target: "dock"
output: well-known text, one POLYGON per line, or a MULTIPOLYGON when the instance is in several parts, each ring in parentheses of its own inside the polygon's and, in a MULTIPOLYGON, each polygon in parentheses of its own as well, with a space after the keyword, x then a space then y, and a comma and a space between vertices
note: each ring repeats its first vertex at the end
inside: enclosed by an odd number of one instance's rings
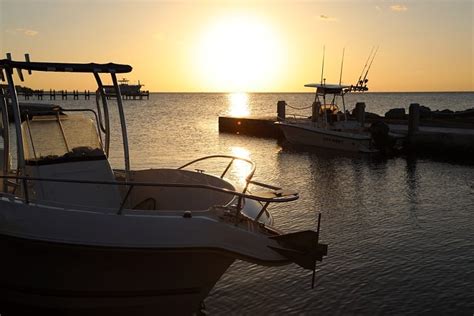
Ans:
MULTIPOLYGON (((95 96, 96 92, 88 90, 81 91, 77 90, 58 90, 52 89, 46 90, 42 89, 38 90, 24 89, 17 89, 17 95, 25 100, 35 99, 38 100, 42 100, 46 99, 51 100, 69 100, 77 100, 81 99, 88 100, 93 96, 95 96)), ((125 100, 138 100, 149 99, 150 93, 147 89, 146 91, 132 92, 122 92, 122 98, 125 100)), ((108 99, 115 98, 114 94, 108 94, 107 97, 108 99)))
POLYGON ((442 155, 461 155, 465 154, 474 159, 474 128, 462 128, 431 126, 419 126, 417 132, 410 132, 409 125, 393 124, 388 124, 391 132, 404 136, 406 140, 405 143, 405 149, 409 152, 422 154, 427 153, 442 155))
POLYGON ((277 120, 276 116, 272 117, 271 116, 265 117, 241 117, 219 116, 219 132, 236 134, 239 135, 243 135, 260 137, 280 139, 284 137, 280 129, 274 124, 277 120))
MULTIPOLYGON (((148 90, 144 91, 141 91, 137 93, 131 93, 123 92, 122 95, 122 99, 127 100, 143 100, 145 97, 148 101, 150 94, 148 90)), ((114 97, 113 95, 112 97, 114 97)))
MULTIPOLYGON (((411 104, 409 113, 406 119, 393 119, 381 117, 374 117, 370 115, 363 115, 363 124, 367 129, 373 122, 381 121, 388 125, 391 134, 397 135, 398 138, 403 140, 403 152, 419 154, 428 154, 433 156, 456 155, 474 159, 474 118, 470 118, 466 120, 456 120, 452 119, 440 120, 426 119, 420 120, 419 104, 411 104)), ((241 117, 219 116, 219 132, 258 137, 278 139, 284 139, 284 135, 275 123, 279 119, 283 119, 280 112, 276 116, 256 117, 241 117)), ((353 116, 351 119, 357 119, 353 116)))
POLYGON ((67 91, 69 90, 59 90, 49 89, 49 91, 42 90, 24 91, 18 91, 17 94, 22 97, 26 100, 30 100, 30 98, 38 100, 42 100, 49 97, 49 100, 56 100, 56 98, 63 100, 67 100, 68 98, 74 100, 79 100, 80 97, 82 97, 86 100, 89 100, 91 95, 95 95, 95 92, 91 92, 88 90, 81 91, 77 90, 67 91))

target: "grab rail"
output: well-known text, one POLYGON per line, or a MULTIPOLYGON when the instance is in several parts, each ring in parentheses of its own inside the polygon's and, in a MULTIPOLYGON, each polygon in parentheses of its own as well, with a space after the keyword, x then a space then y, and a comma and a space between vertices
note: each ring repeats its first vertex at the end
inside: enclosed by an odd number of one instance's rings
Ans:
POLYGON ((222 179, 230 168, 234 161, 237 160, 243 161, 251 165, 251 169, 249 173, 245 178, 246 182, 249 182, 255 173, 256 167, 254 162, 248 159, 236 156, 228 155, 210 155, 208 156, 202 157, 189 162, 182 166, 176 169, 180 170, 193 164, 202 161, 210 159, 219 158, 227 158, 231 159, 231 160, 223 172, 220 177, 222 179))
MULTIPOLYGON (((235 160, 239 160, 247 163, 251 165, 251 169, 249 173, 245 178, 246 183, 241 193, 244 194, 247 192, 249 184, 252 184, 252 178, 255 172, 256 168, 255 163, 248 159, 236 156, 230 155, 210 155, 208 156, 202 157, 194 160, 178 168, 180 170, 197 162, 198 162, 210 159, 219 158, 227 158, 231 159, 226 167, 220 177, 222 179, 230 168, 235 160)), ((239 196, 237 203, 236 212, 240 212, 243 206, 243 197, 239 196)), ((267 202, 265 206, 262 207, 262 210, 256 220, 261 216, 268 206, 269 202, 267 202)), ((257 185, 261 185, 261 183, 255 182, 253 184, 257 185)), ((277 189, 282 189, 274 187, 277 189)))
MULTIPOLYGON (((266 206, 270 203, 279 203, 293 201, 299 198, 299 196, 297 192, 287 195, 279 195, 276 193, 274 197, 267 197, 260 195, 247 194, 231 190, 210 185, 195 184, 177 183, 142 182, 126 181, 122 181, 118 182, 114 181, 77 180, 73 179, 47 178, 34 177, 14 175, 0 175, 0 179, 15 179, 24 181, 26 188, 26 181, 39 181, 50 182, 67 183, 90 184, 110 185, 127 186, 134 187, 134 186, 157 187, 169 187, 189 189, 204 189, 240 197, 239 200, 245 198, 261 202, 266 202, 266 206)), ((123 200, 117 214, 121 214, 126 199, 129 195, 126 195, 123 200)), ((24 199, 28 205, 29 199, 26 191, 24 199)), ((238 212, 240 212, 240 208, 238 207, 238 212)))

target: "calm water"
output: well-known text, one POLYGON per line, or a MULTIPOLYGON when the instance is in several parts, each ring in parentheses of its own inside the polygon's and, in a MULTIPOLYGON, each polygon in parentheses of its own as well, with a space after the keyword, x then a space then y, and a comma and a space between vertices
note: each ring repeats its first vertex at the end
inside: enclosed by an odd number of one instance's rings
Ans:
MULTIPOLYGON (((288 231, 316 228, 317 213, 322 212, 321 240, 329 245, 329 254, 317 272, 315 289, 311 290, 311 273, 296 266, 265 268, 238 261, 230 267, 206 300, 207 309, 211 314, 314 314, 327 315, 419 314, 470 315, 474 312, 474 164, 459 164, 421 159, 396 158, 387 160, 360 156, 342 156, 320 150, 299 151, 271 139, 263 139, 218 133, 217 115, 230 113, 275 114, 276 102, 281 99, 296 107, 311 105, 312 94, 258 94, 229 96, 225 94, 154 94, 148 101, 126 101, 132 164, 132 168, 177 167, 197 157, 216 153, 244 155, 257 163, 256 179, 298 190, 302 198, 292 204, 272 208, 276 226, 288 231)), ((366 102, 368 111, 383 114, 391 107, 406 107, 413 101, 435 109, 463 110, 474 106, 474 93, 443 93, 373 94, 358 95, 358 99, 366 102)), ((122 167, 120 142, 113 138, 112 161, 114 167, 122 167)), ((65 106, 82 107, 94 102, 68 100, 65 106)), ((348 108, 352 108, 356 100, 352 95, 348 99, 348 108)), ((235 175, 246 171, 238 166, 235 175)))

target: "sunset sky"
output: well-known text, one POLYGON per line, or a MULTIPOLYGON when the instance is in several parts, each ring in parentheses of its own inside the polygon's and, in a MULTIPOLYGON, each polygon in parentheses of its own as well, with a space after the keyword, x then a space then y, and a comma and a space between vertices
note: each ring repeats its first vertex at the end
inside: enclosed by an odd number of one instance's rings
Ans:
MULTIPOLYGON (((22 59, 25 52, 29 52, 33 61, 94 62, 113 62, 131 64, 134 70, 126 76, 133 83, 140 79, 147 90, 159 92, 291 92, 308 91, 302 85, 320 80, 323 45, 326 51, 325 79, 329 82, 338 82, 342 51, 345 47, 343 83, 355 83, 372 48, 378 46, 379 50, 369 74, 369 87, 371 91, 474 91, 474 0, 432 1, 425 0, 407 1, 312 1, 268 0, 246 1, 203 1, 197 0, 167 1, 124 0, 114 1, 58 0, 42 1, 20 0, 0 0, 0 53, 2 59, 8 51, 17 59, 22 59)), ((32 88, 79 89, 94 89, 94 83, 91 77, 35 74, 24 83, 32 88)))

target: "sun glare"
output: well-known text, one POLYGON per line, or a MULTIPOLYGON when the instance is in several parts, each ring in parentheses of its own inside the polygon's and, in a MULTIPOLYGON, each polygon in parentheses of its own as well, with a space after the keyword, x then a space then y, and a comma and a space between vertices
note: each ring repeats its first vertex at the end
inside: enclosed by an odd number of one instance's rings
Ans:
MULTIPOLYGON (((237 159, 234 163, 234 168, 232 169, 232 173, 236 176, 240 183, 243 185, 245 184, 245 180, 251 170, 251 165, 250 165, 246 162, 238 160, 237 159)), ((235 146, 231 148, 232 155, 236 156, 241 158, 250 159, 250 153, 247 149, 242 147, 235 146)))
POLYGON ((273 81, 282 63, 282 55, 277 38, 270 25, 263 20, 253 16, 228 16, 213 22, 203 34, 199 44, 199 54, 200 76, 207 84, 211 90, 222 91, 250 91, 271 89, 273 81))
POLYGON ((249 116, 250 114, 249 101, 248 94, 246 93, 239 92, 235 93, 231 93, 227 96, 230 102, 229 114, 234 117, 242 117, 249 116))

